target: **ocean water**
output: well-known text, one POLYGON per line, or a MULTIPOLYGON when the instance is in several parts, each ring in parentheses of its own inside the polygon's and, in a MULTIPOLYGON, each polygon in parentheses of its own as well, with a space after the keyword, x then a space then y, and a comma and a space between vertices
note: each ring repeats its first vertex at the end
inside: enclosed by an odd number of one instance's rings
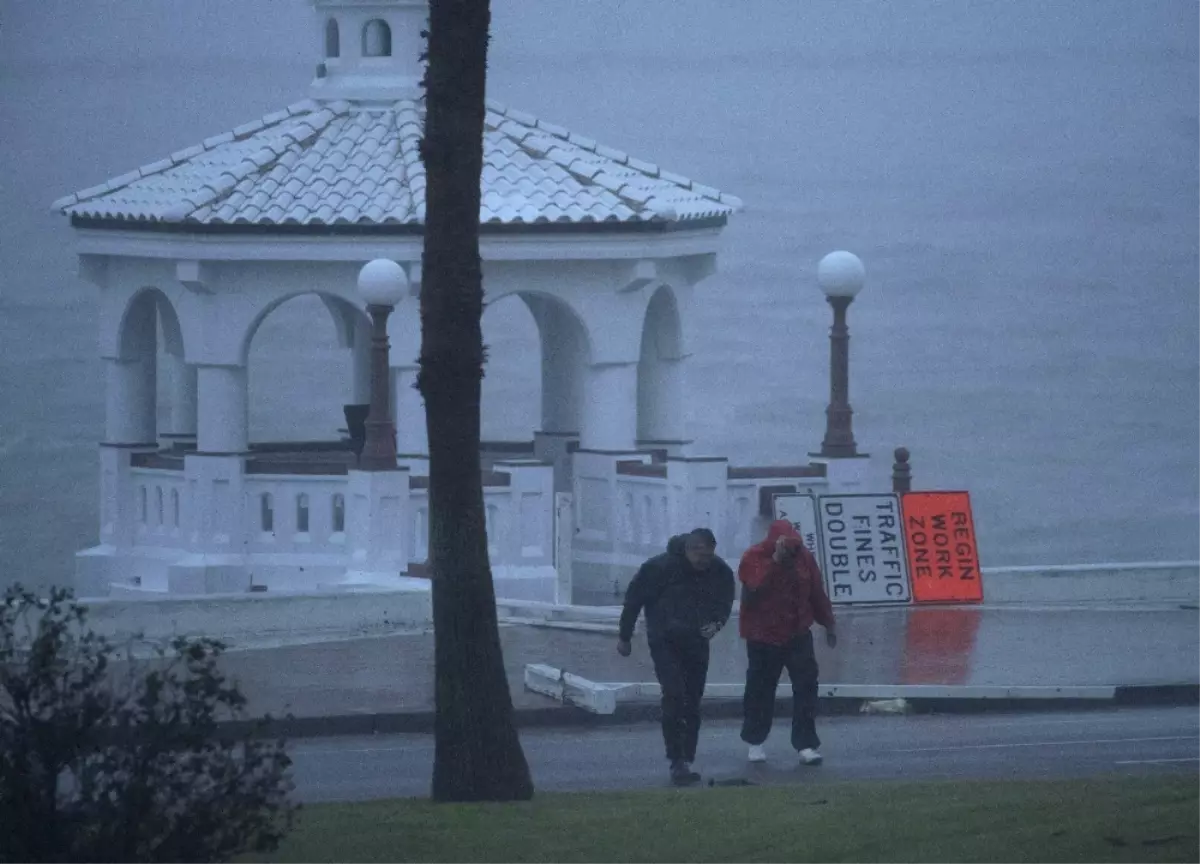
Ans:
MULTIPOLYGON (((735 455, 737 464, 794 463, 820 445, 828 390, 828 309, 815 283, 815 264, 826 252, 845 247, 865 260, 869 283, 851 309, 851 391, 857 440, 885 477, 894 446, 910 447, 916 487, 971 491, 984 565, 1200 558, 1200 347, 1197 4, 1183 0, 1027 0, 888 3, 884 0, 750 0, 742 2, 495 0, 490 90, 497 99, 744 198, 748 208, 726 230, 720 273, 705 283, 692 321, 692 431, 702 451, 735 455)), ((94 289, 77 278, 66 221, 48 211, 50 202, 302 98, 317 57, 303 0, 47 1, 6 5, 0 28, 0 581, 64 582, 74 551, 95 542, 98 492, 96 446, 104 424, 94 289)), ((331 437, 338 426, 351 368, 319 303, 302 298, 279 308, 258 332, 251 354, 251 433, 257 439, 331 437)), ((485 385, 485 433, 492 438, 526 438, 537 421, 536 329, 516 300, 490 307, 484 322, 492 356, 485 385)))

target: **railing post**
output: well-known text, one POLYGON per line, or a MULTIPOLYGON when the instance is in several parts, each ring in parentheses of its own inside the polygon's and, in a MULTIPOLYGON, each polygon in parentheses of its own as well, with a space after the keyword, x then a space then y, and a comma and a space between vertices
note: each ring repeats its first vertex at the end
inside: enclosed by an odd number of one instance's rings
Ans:
POLYGON ((892 472, 892 484, 894 493, 901 494, 911 491, 911 468, 909 464, 910 454, 906 448, 900 447, 894 450, 894 462, 892 472))

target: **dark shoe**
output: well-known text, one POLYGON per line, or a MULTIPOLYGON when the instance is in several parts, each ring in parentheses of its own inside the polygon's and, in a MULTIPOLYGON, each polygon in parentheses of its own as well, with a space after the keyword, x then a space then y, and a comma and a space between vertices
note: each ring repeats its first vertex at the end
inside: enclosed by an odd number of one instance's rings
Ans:
POLYGON ((679 759, 671 764, 670 774, 672 783, 677 786, 686 786, 696 784, 702 779, 701 775, 691 770, 690 764, 679 759))

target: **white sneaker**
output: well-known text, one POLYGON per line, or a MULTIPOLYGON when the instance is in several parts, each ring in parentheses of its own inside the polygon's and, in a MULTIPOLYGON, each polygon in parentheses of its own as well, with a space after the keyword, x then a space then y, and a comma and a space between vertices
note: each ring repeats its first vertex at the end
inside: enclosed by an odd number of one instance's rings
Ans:
POLYGON ((818 765, 822 763, 823 759, 822 755, 815 749, 811 748, 805 748, 799 752, 799 758, 802 764, 809 765, 818 765))
POLYGON ((748 753, 748 761, 752 763, 762 763, 767 761, 767 755, 765 750, 762 745, 750 745, 748 753))

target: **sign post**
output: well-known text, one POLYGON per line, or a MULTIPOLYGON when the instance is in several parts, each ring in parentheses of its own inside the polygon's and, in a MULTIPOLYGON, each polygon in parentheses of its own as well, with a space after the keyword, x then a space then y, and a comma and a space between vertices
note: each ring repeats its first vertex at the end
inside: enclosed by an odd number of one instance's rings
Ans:
POLYGON ((825 578, 831 601, 844 604, 907 603, 912 599, 903 538, 900 502, 895 494, 847 494, 821 496, 818 501, 818 520, 825 578))
POLYGON ((978 553, 969 493, 961 492, 911 492, 903 494, 901 507, 903 515, 907 553, 915 602, 982 602, 983 595, 978 553))

